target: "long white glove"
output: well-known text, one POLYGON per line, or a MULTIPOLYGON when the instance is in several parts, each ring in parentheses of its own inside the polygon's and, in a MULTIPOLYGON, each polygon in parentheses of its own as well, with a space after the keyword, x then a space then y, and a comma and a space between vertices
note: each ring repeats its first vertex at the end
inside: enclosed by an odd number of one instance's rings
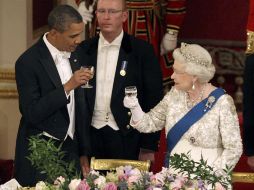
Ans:
POLYGON ((143 113, 142 109, 139 104, 137 97, 133 96, 125 96, 123 102, 125 107, 130 109, 130 110, 132 114, 131 122, 132 121, 134 121, 129 124, 134 124, 138 122, 143 118, 144 112, 143 113))
POLYGON ((79 5, 78 10, 78 11, 81 15, 83 19, 84 24, 88 24, 87 23, 92 21, 93 16, 92 12, 93 14, 93 7, 96 0, 93 1, 95 2, 91 5, 90 5, 88 9, 86 8, 85 3, 83 0, 79 5))
POLYGON ((177 45, 177 36, 178 32, 174 31, 169 31, 167 32, 166 32, 161 42, 160 49, 160 54, 163 55, 175 49, 177 45))

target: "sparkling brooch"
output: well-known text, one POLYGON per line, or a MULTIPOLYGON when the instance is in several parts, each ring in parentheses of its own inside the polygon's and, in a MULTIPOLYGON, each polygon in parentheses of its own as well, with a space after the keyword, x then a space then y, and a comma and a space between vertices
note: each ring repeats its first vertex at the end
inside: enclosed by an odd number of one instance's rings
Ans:
POLYGON ((205 105, 205 107, 204 112, 206 112, 209 108, 210 110, 212 106, 215 101, 215 97, 214 96, 210 96, 209 98, 208 96, 208 99, 205 105))

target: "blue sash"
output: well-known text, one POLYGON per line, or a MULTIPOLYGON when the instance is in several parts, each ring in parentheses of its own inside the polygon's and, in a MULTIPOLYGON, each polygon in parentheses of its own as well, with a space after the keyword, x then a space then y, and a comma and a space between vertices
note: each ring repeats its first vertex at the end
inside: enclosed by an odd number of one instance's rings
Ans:
POLYGON ((184 134, 189 128, 206 114, 215 104, 219 97, 226 93, 225 92, 222 88, 218 88, 213 91, 212 91, 208 97, 196 105, 185 115, 172 127, 169 131, 167 135, 167 151, 168 151, 166 156, 164 165, 167 167, 169 166, 169 156, 171 152, 175 146, 184 134))

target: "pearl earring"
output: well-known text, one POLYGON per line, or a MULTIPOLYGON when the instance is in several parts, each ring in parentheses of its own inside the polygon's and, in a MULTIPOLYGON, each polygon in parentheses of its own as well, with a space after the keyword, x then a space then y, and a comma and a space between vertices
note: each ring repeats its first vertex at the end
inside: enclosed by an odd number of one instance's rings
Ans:
POLYGON ((195 90, 195 86, 194 81, 192 85, 192 90, 195 90))

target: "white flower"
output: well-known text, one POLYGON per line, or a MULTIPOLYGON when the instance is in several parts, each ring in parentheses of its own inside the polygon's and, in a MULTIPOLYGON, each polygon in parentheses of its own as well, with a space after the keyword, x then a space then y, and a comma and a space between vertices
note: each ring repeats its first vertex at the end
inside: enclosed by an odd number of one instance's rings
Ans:
POLYGON ((162 185, 163 186, 164 185, 165 175, 164 177, 162 173, 156 173, 154 176, 155 184, 158 185, 162 185))
POLYGON ((160 188, 156 187, 154 188, 152 189, 154 190, 163 190, 160 188))
POLYGON ((54 182, 55 187, 58 188, 62 185, 64 184, 65 180, 65 178, 61 176, 57 178, 54 182))
POLYGON ((91 170, 90 173, 91 174, 98 176, 100 175, 99 171, 91 170))
POLYGON ((105 186, 106 182, 106 178, 103 176, 99 176, 98 178, 94 180, 94 184, 98 186, 99 189, 103 188, 105 186))
POLYGON ((165 176, 167 176, 171 175, 171 173, 169 169, 169 168, 162 167, 162 170, 158 173, 160 173, 165 176))
POLYGON ((141 177, 141 173, 139 169, 136 168, 132 169, 129 173, 129 175, 133 176, 137 176, 141 177))
POLYGON ((76 189, 81 181, 80 179, 74 179, 72 180, 71 180, 70 184, 68 186, 70 190, 76 190, 76 189))
POLYGON ((36 190, 43 190, 47 188, 46 184, 42 181, 40 181, 36 184, 35 189, 36 190))
POLYGON ((142 177, 141 174, 140 170, 139 170, 136 168, 135 168, 131 170, 130 169, 129 174, 128 183, 131 183, 138 182, 138 180, 142 177))
POLYGON ((117 175, 120 176, 124 175, 124 167, 122 166, 118 167, 117 166, 116 171, 117 175))
POLYGON ((61 176, 56 179, 62 184, 65 182, 65 178, 61 176))

